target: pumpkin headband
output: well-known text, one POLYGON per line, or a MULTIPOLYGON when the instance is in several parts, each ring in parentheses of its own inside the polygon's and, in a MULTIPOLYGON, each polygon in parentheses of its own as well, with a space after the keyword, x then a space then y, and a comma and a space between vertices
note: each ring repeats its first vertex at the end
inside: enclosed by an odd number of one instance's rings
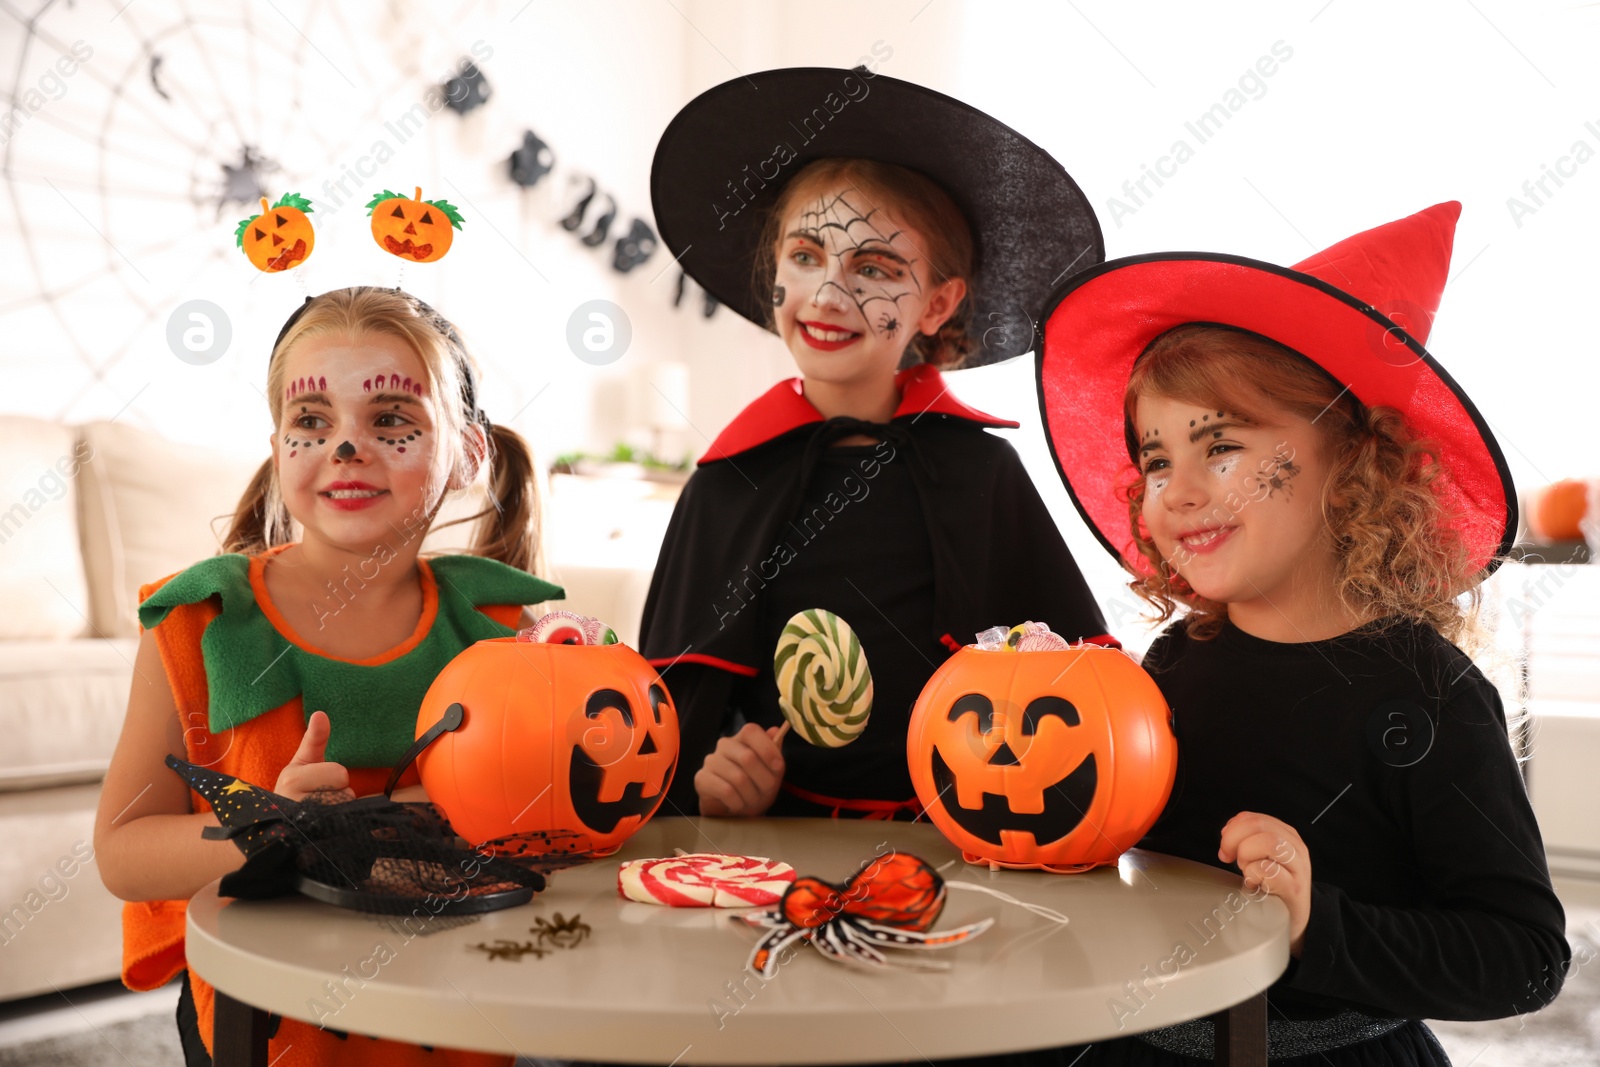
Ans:
MULTIPOLYGON (((454 230, 461 229, 464 221, 458 209, 446 200, 423 200, 420 187, 414 187, 414 198, 385 189, 373 195, 367 206, 372 238, 379 248, 405 262, 438 262, 452 247, 454 230)), ((299 193, 289 192, 270 205, 266 197, 260 198, 261 212, 237 223, 235 243, 258 269, 266 273, 278 273, 305 265, 315 247, 315 234, 309 216, 315 212, 312 203, 299 193)), ((463 408, 469 422, 491 431, 492 422, 478 404, 476 373, 459 333, 447 319, 418 297, 405 293, 419 315, 445 339, 460 370, 463 408)), ((308 294, 303 304, 284 322, 270 351, 275 355, 284 337, 315 299, 308 294)))
MULTIPOLYGON (((371 220, 371 236, 378 247, 406 262, 437 262, 451 250, 454 230, 461 229, 464 221, 458 209, 446 200, 423 200, 420 186, 412 198, 386 189, 374 194, 366 206, 371 220)), ((269 206, 267 197, 260 197, 261 211, 239 222, 235 230, 236 245, 256 268, 267 273, 277 273, 303 266, 315 248, 315 232, 309 216, 314 213, 313 203, 299 193, 289 192, 269 206)))

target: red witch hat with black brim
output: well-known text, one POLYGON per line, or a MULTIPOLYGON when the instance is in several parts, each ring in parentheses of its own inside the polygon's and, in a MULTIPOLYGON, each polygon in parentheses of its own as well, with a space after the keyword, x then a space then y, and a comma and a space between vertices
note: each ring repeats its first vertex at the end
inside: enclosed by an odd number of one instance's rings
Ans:
POLYGON ((1105 259, 1101 229, 1087 198, 1055 158, 1016 131, 965 103, 916 84, 859 69, 788 68, 755 73, 720 84, 687 103, 661 135, 652 166, 651 195, 658 231, 682 268, 716 299, 763 328, 770 328, 770 284, 762 292, 753 279, 763 224, 783 188, 809 161, 837 157, 863 158, 916 170, 941 185, 966 216, 975 242, 973 342, 966 366, 994 363, 1036 349, 1034 313, 1059 279, 1105 259))
POLYGON ((1460 203, 1447 202, 1348 238, 1290 268, 1223 254, 1176 252, 1122 258, 1079 273, 1056 290, 1045 306, 1042 348, 1037 359, 1041 412, 1057 468, 1079 511, 1102 542, 1136 576, 1148 575, 1150 566, 1135 548, 1122 487, 1133 480, 1136 466, 1122 400, 1135 362, 1158 336, 1185 323, 1208 323, 1248 330, 1286 346, 1318 365, 1365 405, 1398 408, 1415 435, 1435 442, 1447 473, 1439 488, 1477 570, 1492 571, 1514 541, 1518 517, 1514 487, 1503 454, 1475 404, 1424 347, 1446 281, 1460 203))

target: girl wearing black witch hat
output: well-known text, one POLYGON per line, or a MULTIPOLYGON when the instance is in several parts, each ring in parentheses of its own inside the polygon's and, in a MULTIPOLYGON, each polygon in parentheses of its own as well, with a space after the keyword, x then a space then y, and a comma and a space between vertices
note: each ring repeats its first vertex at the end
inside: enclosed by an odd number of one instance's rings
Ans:
POLYGON ((985 430, 1018 424, 978 412, 950 396, 941 371, 1017 356, 1034 346, 1030 316, 1054 278, 1104 259, 1099 227, 1077 185, 1046 152, 981 112, 921 87, 866 71, 807 68, 764 72, 717 86, 686 106, 662 136, 651 175, 654 206, 663 239, 706 291, 781 338, 801 372, 754 401, 716 439, 686 487, 666 536, 643 618, 642 647, 673 693, 682 726, 682 756, 666 813, 823 815, 910 819, 920 812, 906 767, 905 738, 912 704, 939 662, 984 628, 1041 620, 1066 637, 1115 644, 1052 519, 1010 445, 985 430), (872 671, 871 713, 864 731, 845 748, 815 747, 783 731, 773 652, 791 616, 819 608, 848 622, 872 671))

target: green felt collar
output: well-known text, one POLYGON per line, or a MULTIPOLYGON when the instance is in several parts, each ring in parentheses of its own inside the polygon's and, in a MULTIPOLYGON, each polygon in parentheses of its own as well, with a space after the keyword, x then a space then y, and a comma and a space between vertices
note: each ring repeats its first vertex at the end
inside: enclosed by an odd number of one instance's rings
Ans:
MULTIPOLYGON (((139 618, 146 630, 157 626, 174 606, 221 597, 222 611, 206 628, 200 642, 209 692, 209 727, 213 734, 241 725, 302 695, 306 713, 321 709, 329 715, 331 729, 325 759, 352 767, 391 767, 401 758, 413 740, 417 713, 430 683, 453 657, 476 641, 515 633, 476 610, 479 606, 539 603, 564 597, 563 589, 495 560, 459 555, 419 560, 435 577, 437 609, 433 623, 414 648, 381 664, 362 664, 323 655, 297 645, 283 635, 262 610, 250 580, 251 558, 238 553, 209 558, 179 573, 139 605, 139 618)), ((424 581, 425 613, 429 596, 424 581)))

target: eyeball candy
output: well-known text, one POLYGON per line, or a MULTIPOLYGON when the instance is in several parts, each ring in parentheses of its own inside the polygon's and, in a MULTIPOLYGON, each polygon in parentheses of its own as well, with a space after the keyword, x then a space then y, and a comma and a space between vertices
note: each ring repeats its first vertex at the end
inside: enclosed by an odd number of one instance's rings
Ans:
POLYGON ((616 644, 619 640, 615 631, 598 619, 564 611, 555 611, 542 616, 532 626, 519 631, 516 636, 518 641, 540 643, 583 645, 603 645, 616 644))
POLYGON ((1050 630, 1047 624, 1029 621, 1015 626, 1007 634, 1005 644, 1008 649, 1019 651, 1052 651, 1065 650, 1071 646, 1066 639, 1050 630))

